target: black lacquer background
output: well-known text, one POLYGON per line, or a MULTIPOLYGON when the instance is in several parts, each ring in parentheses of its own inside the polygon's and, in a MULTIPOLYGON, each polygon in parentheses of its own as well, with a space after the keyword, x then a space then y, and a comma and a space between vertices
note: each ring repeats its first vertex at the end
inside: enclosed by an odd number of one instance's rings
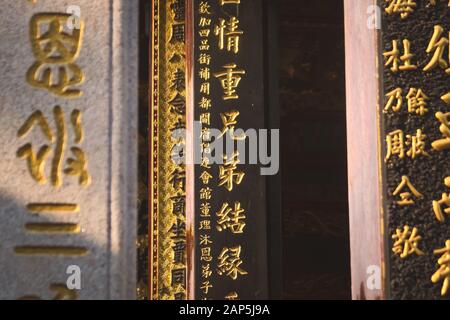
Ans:
MULTIPOLYGON (((267 222, 266 176, 260 176, 260 165, 238 164, 238 171, 245 171, 245 177, 240 185, 235 185, 231 192, 218 185, 219 166, 215 164, 210 171, 214 177, 208 185, 212 188, 211 211, 211 221, 212 255, 214 259, 211 264, 213 275, 210 280, 214 287, 209 290, 208 298, 223 300, 228 293, 234 291, 239 294, 239 299, 268 299, 267 222), (225 201, 232 205, 236 201, 240 201, 247 217, 244 234, 232 234, 228 230, 220 232, 216 230, 217 213, 225 201), (217 258, 223 247, 233 247, 240 244, 242 248, 241 257, 243 261, 242 268, 249 274, 239 276, 236 281, 226 276, 217 274, 217 258)), ((263 32, 264 28, 263 1, 259 0, 241 1, 241 5, 225 5, 221 7, 218 1, 208 1, 211 6, 212 31, 209 38, 211 61, 211 92, 212 108, 208 110, 211 114, 211 128, 222 129, 223 125, 219 114, 232 110, 237 110, 241 113, 237 119, 238 123, 236 127, 246 130, 250 128, 259 129, 265 128, 265 116, 266 110, 264 80, 264 61, 263 32), (241 40, 239 54, 218 49, 218 38, 213 34, 214 26, 218 24, 220 18, 228 20, 231 15, 236 16, 240 22, 239 29, 244 31, 241 40), (218 79, 212 74, 224 70, 223 66, 229 63, 235 63, 238 69, 244 69, 246 72, 237 88, 238 100, 222 100, 223 90, 218 79)), ((198 221, 201 220, 199 207, 203 200, 199 199, 199 191, 203 186, 199 178, 202 171, 201 165, 195 165, 196 247, 196 296, 198 300, 204 296, 200 288, 203 281, 201 273, 198 221)), ((195 119, 197 122, 202 111, 198 106, 200 99, 200 80, 197 75, 201 67, 198 61, 200 53, 199 46, 198 5, 200 1, 194 1, 194 44, 194 62, 195 119)))
POLYGON ((446 1, 439 1, 436 7, 426 7, 427 1, 417 1, 418 7, 405 19, 400 19, 399 15, 389 15, 383 11, 383 17, 381 47, 383 51, 390 51, 392 47, 392 40, 398 40, 399 48, 403 52, 402 39, 409 39, 411 43, 411 53, 415 54, 413 61, 419 68, 414 71, 406 71, 393 74, 387 67, 383 69, 383 87, 382 100, 386 93, 398 87, 403 88, 404 105, 400 112, 381 114, 383 125, 381 141, 384 160, 386 153, 385 135, 399 128, 406 134, 415 134, 417 129, 423 129, 427 141, 426 150, 430 154, 429 158, 420 157, 413 159, 406 157, 400 160, 395 156, 385 164, 383 194, 385 202, 387 222, 386 239, 386 248, 388 272, 387 282, 388 296, 393 299, 442 299, 440 293, 442 282, 435 284, 431 283, 431 277, 438 268, 437 260, 441 255, 434 255, 432 250, 445 247, 445 241, 450 238, 450 219, 446 219, 445 223, 440 223, 435 217, 432 207, 432 200, 440 200, 442 192, 450 192, 444 185, 444 178, 450 175, 449 151, 436 151, 432 149, 431 142, 442 138, 439 128, 440 123, 433 115, 438 111, 446 112, 450 108, 439 98, 450 90, 449 82, 450 78, 441 67, 428 72, 421 71, 432 56, 426 54, 426 49, 433 33, 433 27, 439 23, 445 30, 443 36, 447 37, 450 24, 449 9, 446 1), (423 238, 418 247, 426 254, 422 256, 412 255, 403 260, 392 252, 392 236, 397 228, 403 229, 403 225, 415 226, 423 238), (411 206, 398 206, 392 194, 404 175, 408 176, 413 184, 424 197, 411 206), (428 103, 428 113, 423 116, 408 114, 405 96, 411 87, 421 88, 430 99, 428 103))

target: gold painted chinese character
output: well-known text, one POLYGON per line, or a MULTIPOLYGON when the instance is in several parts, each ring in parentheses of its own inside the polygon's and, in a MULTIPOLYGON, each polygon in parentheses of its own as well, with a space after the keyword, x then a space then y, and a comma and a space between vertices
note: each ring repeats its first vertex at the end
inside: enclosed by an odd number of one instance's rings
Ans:
POLYGON ((388 52, 384 52, 383 55, 386 59, 385 67, 392 65, 390 69, 393 72, 413 70, 417 69, 417 66, 412 64, 412 58, 414 55, 410 53, 410 44, 409 40, 405 39, 403 40, 404 54, 400 57, 400 52, 398 48, 398 40, 392 40, 392 50, 388 52))
POLYGON ((207 27, 211 25, 212 20, 209 18, 204 17, 200 17, 199 26, 202 27, 207 27))
POLYGON ((200 88, 200 93, 202 93, 208 95, 210 94, 210 83, 208 82, 203 82, 205 83, 201 83, 200 88))
POLYGON ((211 197, 212 189, 208 187, 206 188, 204 188, 200 189, 200 199, 207 200, 211 199, 211 197))
POLYGON ((238 158, 240 152, 234 152, 230 159, 225 155, 223 156, 224 164, 219 166, 219 186, 224 186, 229 191, 233 191, 234 182, 238 185, 241 183, 246 173, 236 171, 237 165, 240 161, 238 158))
POLYGON ((200 178, 204 185, 205 184, 209 184, 210 179, 212 179, 213 178, 211 174, 206 171, 203 171, 201 175, 200 174, 200 178))
POLYGON ((397 204, 401 206, 411 205, 414 204, 414 200, 412 199, 411 198, 413 194, 416 198, 422 198, 423 196, 422 194, 417 191, 417 190, 412 184, 407 176, 402 176, 402 178, 401 182, 397 187, 393 193, 393 197, 394 196, 400 195, 401 200, 397 201, 397 204), (410 191, 401 192, 406 186, 409 190, 410 191))
POLYGON ((407 135, 407 140, 405 144, 411 148, 407 151, 407 155, 413 159, 414 159, 418 156, 429 156, 429 155, 425 150, 425 141, 426 135, 422 133, 422 129, 417 129, 416 134, 417 135, 407 135))
POLYGON ((417 6, 417 4, 412 0, 387 0, 385 1, 390 3, 389 4, 385 10, 388 14, 398 13, 402 19, 404 19, 408 17, 410 13, 412 13, 417 6))
POLYGON ((223 113, 220 114, 222 121, 224 127, 223 128, 218 138, 222 137, 225 133, 229 132, 231 138, 235 140, 245 140, 246 136, 245 133, 238 135, 235 134, 235 126, 237 122, 236 118, 239 116, 240 112, 235 110, 231 110, 231 111, 223 113))
POLYGON ((224 90, 224 94, 223 99, 226 100, 233 99, 237 99, 240 97, 236 94, 236 90, 241 80, 241 75, 244 75, 246 72, 243 70, 235 70, 237 66, 233 62, 224 66, 225 71, 213 74, 215 77, 219 79, 224 90))
POLYGON ((204 247, 202 248, 201 249, 201 255, 200 260, 202 261, 211 262, 212 260, 211 251, 211 247, 204 247))
MULTIPOLYGON (((54 122, 55 120, 56 134, 50 127, 47 119, 41 111, 36 111, 29 117, 18 131, 18 137, 23 138, 38 124, 42 132, 49 142, 56 145, 53 151, 53 158, 51 162, 51 181, 52 185, 58 187, 62 185, 61 176, 63 171, 66 175, 78 176, 79 184, 83 186, 89 185, 90 181, 90 176, 87 170, 87 160, 84 152, 79 147, 73 147, 70 149, 75 158, 70 158, 66 160, 67 167, 63 170, 64 152, 66 148, 67 140, 67 133, 64 113, 60 106, 56 106, 53 110, 54 122)), ((17 152, 17 157, 27 159, 28 168, 32 178, 41 184, 45 184, 46 180, 44 172, 45 168, 45 162, 52 151, 48 145, 43 145, 36 154, 33 150, 30 142, 19 148, 17 152)), ((74 133, 74 143, 81 144, 83 137, 83 132, 81 124, 81 114, 79 110, 74 110, 71 115, 71 121, 74 133)))
POLYGON ((444 52, 449 45, 449 39, 445 37, 441 37, 444 30, 440 25, 436 25, 431 39, 427 48, 426 51, 429 54, 433 53, 432 57, 428 64, 422 69, 426 72, 433 69, 438 66, 443 69, 444 69, 447 74, 450 74, 450 69, 447 62, 443 57, 444 52))
POLYGON ((199 75, 200 79, 204 80, 206 81, 210 79, 210 68, 206 67, 205 68, 201 68, 199 72, 199 75))
POLYGON ((201 220, 199 223, 199 230, 211 230, 211 225, 210 220, 201 220))
POLYGON ((415 226, 411 231, 409 226, 404 226, 403 231, 400 229, 396 229, 396 234, 392 235, 392 239, 395 240, 392 251, 396 254, 401 256, 401 258, 405 258, 414 253, 419 256, 425 254, 418 248, 418 244, 422 237, 417 235, 418 230, 415 226))
POLYGON ((219 40, 218 43, 219 49, 223 50, 226 43, 226 49, 231 52, 238 53, 239 51, 240 37, 243 33, 243 30, 238 30, 239 24, 239 20, 235 17, 231 17, 229 21, 223 19, 219 19, 219 25, 216 26, 214 30, 215 35, 218 36, 219 40))
POLYGON ((427 102, 426 101, 430 99, 427 96, 421 89, 411 88, 408 93, 406 97, 408 101, 408 112, 411 113, 415 113, 422 116, 427 112, 428 112, 427 106, 427 102))
POLYGON ((401 88, 397 88, 393 90, 386 94, 386 96, 388 100, 385 106, 384 111, 385 113, 391 109, 395 112, 399 111, 402 106, 403 103, 402 90, 401 88), (396 103, 394 106, 394 101, 396 101, 396 103))
POLYGON ((211 206, 210 204, 206 202, 207 203, 202 203, 200 206, 200 216, 203 217, 210 217, 210 212, 211 206))
POLYGON ((67 14, 46 14, 37 14, 32 17, 30 24, 30 37, 32 45, 32 51, 37 61, 28 69, 26 77, 29 84, 34 87, 45 89, 55 95, 67 98, 76 98, 82 96, 82 91, 73 87, 81 85, 84 80, 84 74, 80 68, 75 62, 79 55, 82 43, 84 28, 84 22, 80 20, 80 29, 75 28, 69 33, 63 30, 71 15, 67 14))
POLYGON ((214 287, 213 286, 210 282, 211 281, 206 281, 202 283, 202 286, 200 286, 200 289, 204 291, 203 292, 204 294, 208 294, 210 289, 214 287))
MULTIPOLYGON (((437 201, 438 200, 433 200, 432 204, 433 208, 433 210, 438 221, 443 222, 445 221, 444 213, 448 215, 449 213, 450 215, 450 195, 446 193, 442 193, 442 195, 441 200, 437 201), (444 205, 448 207, 443 210, 442 209, 442 205, 444 205)), ((450 177, 446 177, 444 180, 445 187, 446 186, 450 188, 450 177)))
POLYGON ((217 225, 217 230, 222 231, 228 229, 234 234, 242 234, 244 229, 246 225, 245 221, 246 217, 244 214, 245 210, 241 208, 241 203, 237 201, 234 204, 234 208, 231 208, 228 203, 224 203, 221 208, 216 214, 218 218, 217 225))
POLYGON ((213 272, 212 271, 210 268, 210 264, 204 264, 206 265, 202 265, 202 278, 207 279, 211 277, 213 272))
POLYGON ((208 2, 204 1, 201 1, 199 5, 199 13, 202 14, 211 14, 210 9, 211 8, 208 2))
POLYGON ((238 275, 246 275, 249 273, 240 267, 243 262, 240 256, 241 254, 241 246, 237 246, 230 248, 223 248, 218 258, 217 273, 220 275, 225 275, 230 277, 231 279, 236 280, 238 277, 238 275))
POLYGON ((202 97, 199 103, 199 107, 202 109, 206 110, 210 109, 212 105, 211 103, 211 99, 210 99, 203 97, 202 97))
POLYGON ((211 59, 211 55, 209 54, 203 53, 202 52, 199 56, 198 62, 201 64, 208 65, 210 65, 211 59))
POLYGON ((211 117, 209 112, 207 113, 201 113, 199 119, 200 117, 200 122, 205 125, 210 125, 210 119, 211 117))
POLYGON ((445 150, 450 148, 450 127, 449 129, 450 124, 449 122, 450 112, 444 113, 440 112, 436 112, 435 116, 441 123, 440 127, 439 128, 440 132, 444 135, 445 139, 440 139, 433 142, 432 143, 432 147, 436 150, 440 151, 445 150))
POLYGON ((210 163, 210 161, 209 157, 205 156, 203 156, 201 160, 201 162, 200 166, 206 169, 210 169, 211 167, 209 163, 210 163))
POLYGON ((208 39, 202 39, 199 46, 199 50, 202 51, 207 51, 211 48, 210 47, 208 39))
POLYGON ((389 160, 391 156, 398 155, 399 159, 403 159, 405 155, 404 140, 404 136, 403 131, 399 130, 395 130, 387 135, 386 139, 387 145, 387 152, 386 156, 385 161, 389 160))
POLYGON ((201 246, 208 246, 213 243, 210 239, 210 236, 208 235, 200 235, 200 240, 199 242, 201 246))
POLYGON ((440 267, 437 271, 433 274, 431 279, 434 284, 442 280, 443 280, 443 283, 441 291, 441 295, 444 296, 446 295, 450 286, 450 240, 447 240, 444 248, 434 250, 434 255, 442 254, 442 256, 438 259, 438 263, 440 267))

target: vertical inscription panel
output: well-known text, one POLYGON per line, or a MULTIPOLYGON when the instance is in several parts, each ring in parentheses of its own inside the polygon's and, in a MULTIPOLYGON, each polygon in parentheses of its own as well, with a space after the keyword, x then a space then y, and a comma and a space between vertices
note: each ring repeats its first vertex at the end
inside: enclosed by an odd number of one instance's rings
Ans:
POLYGON ((70 5, 63 1, 40 0, 32 1, 23 0, 11 2, 2 9, 0 23, 2 38, 0 45, 0 146, 0 280, 1 288, 0 299, 90 299, 135 298, 136 187, 137 59, 137 15, 138 1, 95 1, 79 0, 70 5))
POLYGON ((450 54, 449 49, 450 5, 448 1, 434 0, 417 1, 382 1, 382 54, 380 58, 383 77, 380 108, 381 130, 380 144, 382 148, 383 179, 383 197, 385 201, 386 229, 387 295, 394 299, 448 299, 450 295, 450 220, 449 214, 450 168, 449 164, 450 134, 449 125, 450 109, 450 54))
POLYGON ((249 163, 250 154, 255 155, 258 142, 258 130, 265 128, 264 73, 263 56, 263 20, 262 1, 216 0, 193 1, 194 19, 194 120, 202 125, 194 134, 196 158, 195 173, 195 282, 197 299, 267 299, 267 270, 266 179, 260 172, 260 165, 249 163), (237 146, 247 145, 243 150, 237 146), (255 135, 251 135, 249 128, 255 135))

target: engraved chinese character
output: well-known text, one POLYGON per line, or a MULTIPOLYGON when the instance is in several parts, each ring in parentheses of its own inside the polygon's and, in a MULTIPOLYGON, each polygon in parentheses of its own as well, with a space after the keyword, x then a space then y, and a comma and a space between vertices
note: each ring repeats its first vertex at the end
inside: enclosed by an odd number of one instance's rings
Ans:
POLYGON ((208 95, 210 94, 210 83, 208 82, 203 82, 205 83, 201 83, 200 88, 200 93, 202 93, 208 95))
MULTIPOLYGON (((438 200, 433 200, 432 204, 433 208, 433 210, 438 221, 443 222, 445 221, 444 213, 448 215, 449 213, 450 215, 450 195, 447 193, 442 193, 442 195, 441 200, 437 201, 438 200), (443 210, 441 206, 445 206, 448 207, 443 210)), ((450 177, 445 177, 444 182, 445 186, 449 187, 450 189, 450 177)))
POLYGON ((384 52, 383 55, 386 59, 385 67, 392 65, 390 69, 393 72, 413 70, 417 69, 417 66, 412 64, 411 58, 415 56, 410 53, 410 44, 409 40, 405 39, 403 40, 404 54, 400 57, 400 52, 398 48, 398 40, 392 40, 392 50, 388 52, 384 52))
POLYGON ((203 261, 210 262, 212 261, 211 248, 212 247, 204 247, 200 249, 201 251, 201 255, 200 260, 203 261))
MULTIPOLYGON (((51 182, 53 186, 59 187, 62 183, 62 172, 67 175, 78 176, 79 185, 88 186, 91 180, 87 170, 87 159, 84 152, 78 147, 73 147, 70 149, 74 157, 66 160, 67 167, 63 170, 64 151, 67 143, 67 134, 65 116, 61 107, 56 106, 53 110, 56 132, 51 129, 47 119, 41 111, 36 111, 29 117, 18 131, 18 136, 23 139, 37 124, 50 143, 55 145, 53 152, 53 158, 51 162, 51 182)), ((46 179, 44 173, 46 160, 52 151, 48 145, 43 145, 36 154, 33 150, 31 143, 28 143, 18 149, 17 156, 27 160, 28 168, 33 179, 42 184, 46 184, 46 179)), ((74 143, 81 144, 83 137, 83 132, 81 122, 81 112, 75 109, 71 114, 71 122, 74 133, 74 143)))
POLYGON ((431 279, 433 283, 436 283, 443 280, 443 283, 441 291, 441 295, 444 296, 446 295, 450 286, 450 240, 447 240, 444 248, 434 250, 434 255, 442 254, 442 256, 438 259, 438 263, 440 267, 437 271, 433 274, 431 279))
POLYGON ((213 243, 210 239, 210 236, 208 235, 200 235, 200 240, 199 242, 201 246, 208 246, 213 243))
POLYGON ((200 20, 198 25, 201 27, 209 27, 211 24, 212 20, 209 18, 204 17, 200 17, 200 20))
POLYGON ((181 219, 177 218, 176 222, 173 224, 169 230, 169 231, 171 234, 171 239, 176 240, 181 240, 186 238, 186 224, 181 219))
POLYGON ((209 184, 210 179, 212 179, 213 178, 211 174, 206 171, 203 171, 199 178, 200 178, 204 185, 209 184))
POLYGON ((392 156, 397 155, 400 159, 404 158, 405 154, 404 141, 404 136, 403 131, 399 130, 395 130, 395 131, 389 133, 386 138, 387 146, 387 152, 385 160, 386 161, 392 157, 392 156))
POLYGON ((407 155, 413 159, 417 157, 418 156, 429 156, 429 155, 425 150, 425 143, 426 135, 422 133, 422 129, 417 129, 416 134, 414 135, 407 135, 407 140, 405 144, 411 148, 407 151, 407 155))
POLYGON ((216 227, 218 231, 229 230, 234 234, 242 234, 244 229, 246 225, 245 221, 246 217, 244 214, 245 210, 241 208, 241 203, 237 201, 234 204, 234 208, 230 207, 228 203, 224 203, 221 208, 216 214, 218 218, 217 223, 217 227, 216 227))
POLYGON ((172 247, 174 254, 174 263, 185 264, 185 253, 186 245, 185 241, 176 241, 172 247))
POLYGON ((210 99, 203 97, 202 97, 199 103, 199 106, 201 109, 208 110, 211 108, 211 99, 210 99))
POLYGON ((204 188, 201 188, 200 191, 200 199, 207 200, 211 199, 211 197, 212 189, 208 187, 204 188))
POLYGON ((236 94, 236 90, 241 80, 241 75, 244 75, 246 72, 243 70, 235 70, 237 66, 233 62, 224 66, 225 71, 213 74, 214 76, 220 80, 222 88, 224 89, 224 94, 223 99, 226 100, 233 99, 237 99, 240 97, 236 94))
POLYGON ((236 280, 238 277, 238 275, 246 275, 249 273, 240 267, 243 262, 240 256, 241 254, 241 246, 237 246, 235 247, 227 248, 223 248, 218 258, 217 273, 220 275, 225 275, 230 277, 231 279, 236 280))
POLYGON ((403 103, 402 90, 401 88, 397 88, 393 90, 386 94, 386 96, 388 100, 385 106, 384 111, 385 112, 389 111, 389 109, 391 109, 395 112, 399 111, 402 106, 403 103), (394 102, 396 102, 395 104, 394 106, 394 102))
POLYGON ((432 147, 436 150, 440 151, 445 150, 450 148, 450 127, 449 129, 450 124, 449 122, 450 112, 444 113, 440 112, 436 112, 435 116, 441 123, 440 127, 439 128, 440 132, 444 135, 445 139, 440 139, 433 142, 432 143, 432 147))
POLYGON ((211 8, 208 2, 206 1, 201 1, 199 5, 199 13, 202 14, 209 14, 207 15, 211 14, 210 9, 211 8))
POLYGON ((171 279, 172 277, 171 285, 174 286, 180 285, 184 288, 185 288, 186 270, 185 268, 181 268, 179 269, 173 269, 171 273, 172 275, 171 279))
POLYGON ((173 24, 172 27, 172 33, 170 42, 173 43, 184 43, 185 41, 185 24, 183 23, 179 23, 177 24, 173 24))
POLYGON ((449 45, 449 39, 445 37, 441 37, 444 30, 440 25, 436 25, 431 39, 426 50, 428 54, 434 53, 432 57, 428 64, 423 69, 425 72, 433 69, 438 66, 443 69, 444 69, 447 74, 450 74, 450 69, 447 61, 443 57, 444 52, 449 45))
POLYGON ((200 69, 199 74, 200 79, 207 81, 210 79, 210 68, 206 67, 200 69))
POLYGON ((213 272, 212 271, 210 268, 210 264, 204 264, 206 265, 202 265, 202 278, 207 279, 211 277, 213 272))
POLYGON ((219 40, 218 43, 219 49, 223 50, 226 46, 227 51, 231 51, 235 53, 239 53, 240 37, 243 33, 243 31, 238 29, 239 27, 239 21, 236 17, 232 17, 227 21, 223 19, 219 19, 219 25, 216 26, 214 30, 215 35, 218 36, 219 40))
POLYGON ((172 187, 176 190, 180 189, 183 190, 185 189, 186 179, 186 172, 183 170, 179 168, 176 168, 171 174, 169 180, 169 181, 172 185, 172 187))
POLYGON ((411 231, 409 226, 404 226, 403 231, 400 229, 396 229, 396 234, 392 235, 392 239, 395 240, 392 251, 396 254, 401 256, 401 258, 405 258, 413 254, 420 255, 418 256, 425 254, 418 248, 418 244, 422 237, 417 235, 418 231, 415 226, 411 231))
POLYGON ((417 4, 412 0, 386 0, 389 4, 385 10, 388 14, 398 13, 402 19, 404 19, 408 17, 410 13, 412 13, 417 6, 417 4))
POLYGON ((224 164, 219 166, 219 186, 224 186, 229 191, 233 190, 234 183, 235 184, 239 185, 242 181, 246 173, 237 171, 237 165, 240 161, 238 158, 240 152, 234 152, 232 156, 228 160, 228 156, 224 155, 224 164))
POLYGON ((422 198, 423 196, 422 194, 418 192, 416 188, 412 184, 407 176, 402 176, 402 178, 401 182, 397 187, 393 193, 393 197, 394 196, 400 195, 401 200, 397 201, 397 204, 401 206, 411 205, 414 204, 414 200, 412 199, 412 195, 413 195, 417 198, 422 198), (408 191, 402 192, 402 191, 405 187, 410 190, 408 191))
POLYGON ((430 99, 427 96, 421 89, 411 88, 408 93, 406 97, 408 101, 408 112, 411 113, 415 113, 422 116, 427 112, 428 112, 427 106, 427 102, 426 101, 430 99))
POLYGON ((172 207, 172 213, 175 215, 180 215, 184 216, 185 212, 185 196, 180 195, 178 196, 171 197, 172 207))
POLYGON ((208 39, 202 39, 199 46, 199 50, 202 51, 209 51, 210 47, 208 39))
POLYGON ((33 53, 37 61, 28 69, 26 78, 28 83, 33 87, 45 89, 55 95, 67 98, 76 98, 81 96, 82 92, 74 87, 81 85, 84 80, 84 74, 80 68, 75 62, 79 56, 82 43, 84 28, 84 22, 80 20, 80 28, 73 28, 70 33, 64 31, 64 27, 72 15, 66 14, 52 14, 37 14, 32 17, 30 24, 30 35, 33 53))
POLYGON ((177 69, 173 76, 171 89, 174 89, 178 91, 179 92, 183 91, 185 88, 185 74, 183 70, 177 69))
POLYGON ((201 220, 199 223, 199 230, 210 230, 211 228, 211 221, 209 220, 201 220))
POLYGON ((200 287, 201 291, 202 289, 204 294, 208 294, 210 289, 214 287, 213 286, 210 282, 211 281, 204 281, 200 287))
POLYGON ((223 128, 218 138, 222 137, 225 133, 229 132, 231 138, 235 140, 245 140, 246 136, 245 133, 238 135, 235 134, 235 125, 237 124, 237 120, 236 120, 240 113, 240 112, 235 110, 231 110, 231 111, 223 113, 220 114, 222 121, 224 127, 223 128))
POLYGON ((185 1, 183 0, 174 0, 172 4, 170 6, 174 15, 174 20, 178 22, 181 22, 185 20, 185 1))
POLYGON ((185 98, 178 93, 177 93, 173 99, 169 101, 169 103, 171 106, 171 107, 170 111, 177 114, 182 115, 184 115, 186 111, 186 102, 185 98))
POLYGON ((201 64, 206 65, 210 65, 211 59, 211 55, 209 54, 203 53, 202 52, 199 56, 198 62, 201 64))
POLYGON ((200 206, 200 216, 203 217, 210 217, 210 213, 211 205, 208 203, 202 203, 200 206))

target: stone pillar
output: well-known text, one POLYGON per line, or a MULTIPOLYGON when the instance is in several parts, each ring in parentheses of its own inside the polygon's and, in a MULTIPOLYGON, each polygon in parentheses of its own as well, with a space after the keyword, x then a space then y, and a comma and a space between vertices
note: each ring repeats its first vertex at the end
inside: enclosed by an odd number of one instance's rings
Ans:
POLYGON ((43 0, 9 2, 0 12, 0 28, 3 37, 0 46, 0 146, 0 265, 1 299, 131 299, 135 298, 136 257, 137 104, 138 0, 122 0, 100 1, 77 0, 73 6, 64 1, 43 0))

